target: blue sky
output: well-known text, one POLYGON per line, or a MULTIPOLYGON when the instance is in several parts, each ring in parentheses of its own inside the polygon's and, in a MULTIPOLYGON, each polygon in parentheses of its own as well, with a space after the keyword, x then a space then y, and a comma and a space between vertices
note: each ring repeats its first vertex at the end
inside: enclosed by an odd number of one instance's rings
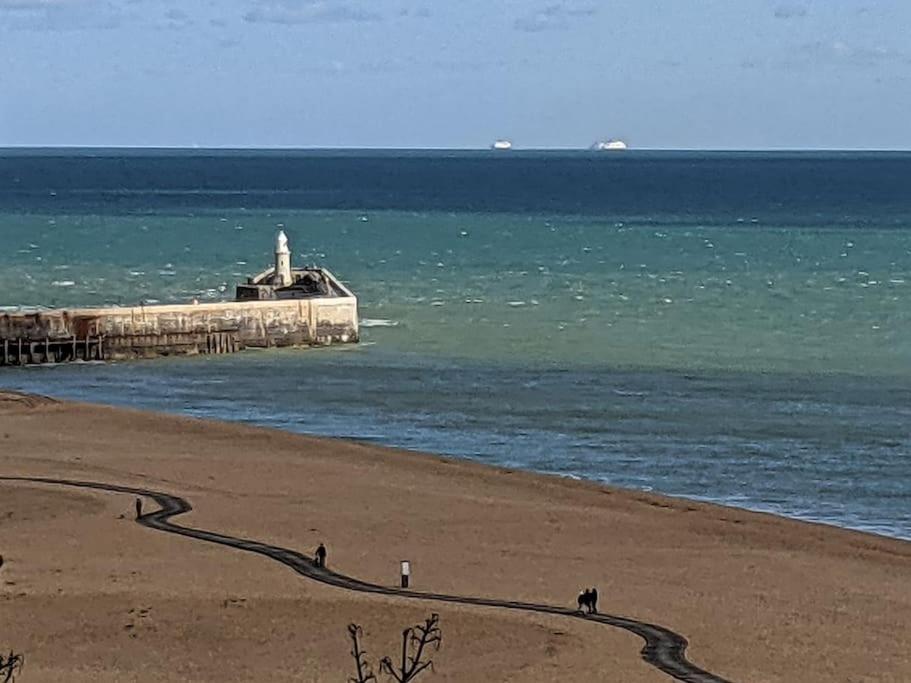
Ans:
POLYGON ((486 147, 494 138, 509 137, 519 147, 586 147, 598 138, 621 137, 637 148, 911 148, 911 1, 895 0, 401 0, 0 0, 0 145, 311 146, 346 147, 486 147))

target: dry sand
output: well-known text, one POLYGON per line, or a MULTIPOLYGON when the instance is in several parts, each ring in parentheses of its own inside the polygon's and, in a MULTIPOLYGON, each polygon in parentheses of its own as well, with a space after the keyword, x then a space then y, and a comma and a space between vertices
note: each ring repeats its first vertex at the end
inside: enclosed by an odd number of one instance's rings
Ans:
MULTIPOLYGON (((174 521, 311 552, 321 539, 327 543, 331 567, 365 580, 395 585, 400 558, 413 561, 415 589, 571 605, 580 586, 596 585, 603 611, 661 624, 689 638, 689 658, 703 668, 737 682, 911 682, 911 543, 720 507, 337 440, 318 439, 243 426, 0 394, 0 476, 68 477, 159 489, 188 498, 196 509, 174 521)), ((640 658, 641 641, 629 633, 579 620, 356 594, 310 581, 266 558, 145 528, 132 522, 132 497, 34 484, 0 482, 0 552, 6 561, 0 572, 0 650, 14 648, 27 657, 21 681, 344 681, 352 672, 345 626, 353 620, 364 626, 370 656, 395 652, 401 629, 434 611, 440 612, 445 642, 426 681, 670 681, 640 658)))

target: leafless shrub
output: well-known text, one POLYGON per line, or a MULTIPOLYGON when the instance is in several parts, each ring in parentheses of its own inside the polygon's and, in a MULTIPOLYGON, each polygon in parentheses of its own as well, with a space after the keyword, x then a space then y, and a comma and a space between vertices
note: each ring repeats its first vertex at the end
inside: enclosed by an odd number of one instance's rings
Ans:
MULTIPOLYGON (((398 683, 409 683, 427 669, 433 670, 433 663, 429 656, 431 650, 439 650, 442 640, 442 635, 439 625, 439 615, 434 613, 422 623, 405 629, 402 635, 401 661, 396 665, 388 655, 380 661, 379 672, 388 676, 398 683)), ((349 636, 352 642, 351 654, 356 663, 357 675, 348 679, 348 683, 367 683, 378 681, 366 658, 366 651, 361 647, 362 630, 360 626, 352 623, 348 627, 349 636)))
POLYGON ((435 613, 421 624, 403 630, 401 659, 398 665, 394 664, 390 657, 384 657, 380 663, 380 671, 389 675, 398 683, 407 683, 413 680, 421 673, 427 669, 433 670, 433 662, 428 656, 428 649, 440 650, 442 635, 439 625, 439 615, 435 613))
POLYGON ((0 655, 0 680, 4 683, 10 683, 15 680, 15 676, 20 673, 24 662, 24 656, 10 652, 7 657, 0 655))

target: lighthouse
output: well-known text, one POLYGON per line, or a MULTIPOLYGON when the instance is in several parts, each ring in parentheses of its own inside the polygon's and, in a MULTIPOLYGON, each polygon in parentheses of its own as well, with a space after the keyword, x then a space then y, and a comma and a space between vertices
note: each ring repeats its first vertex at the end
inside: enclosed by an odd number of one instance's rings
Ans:
POLYGON ((276 235, 274 253, 274 265, 255 276, 248 278, 246 283, 237 285, 236 301, 254 300, 297 299, 309 299, 323 297, 339 296, 348 291, 325 269, 315 266, 299 268, 291 268, 291 254, 287 236, 281 229, 276 235))
POLYGON ((283 230, 280 230, 276 238, 275 259, 275 267, 272 285, 278 287, 285 287, 293 284, 291 269, 291 253, 288 244, 288 240, 283 230))

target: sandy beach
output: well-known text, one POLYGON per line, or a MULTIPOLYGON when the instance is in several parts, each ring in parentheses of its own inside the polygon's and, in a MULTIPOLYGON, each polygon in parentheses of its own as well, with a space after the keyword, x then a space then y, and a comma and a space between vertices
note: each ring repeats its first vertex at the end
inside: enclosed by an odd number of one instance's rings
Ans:
MULTIPOLYGON (((689 639, 688 660, 719 677, 737 682, 904 682, 911 679, 911 543, 749 512, 351 442, 307 437, 257 428, 0 393, 0 476, 66 478, 161 490, 188 499, 195 509, 174 522, 311 553, 320 541, 327 543, 330 569, 379 585, 397 585, 400 559, 412 561, 414 590, 524 601, 572 608, 581 586, 597 586, 602 612, 665 626, 689 639)), ((402 628, 438 611, 444 635, 429 681, 665 681, 671 678, 641 659, 642 640, 625 631, 575 618, 356 593, 309 580, 265 557, 136 525, 133 496, 35 483, 0 481, 0 555, 0 650, 21 652, 27 658, 21 681, 343 681, 353 673, 345 625, 362 624, 370 658, 396 652, 402 628)))

